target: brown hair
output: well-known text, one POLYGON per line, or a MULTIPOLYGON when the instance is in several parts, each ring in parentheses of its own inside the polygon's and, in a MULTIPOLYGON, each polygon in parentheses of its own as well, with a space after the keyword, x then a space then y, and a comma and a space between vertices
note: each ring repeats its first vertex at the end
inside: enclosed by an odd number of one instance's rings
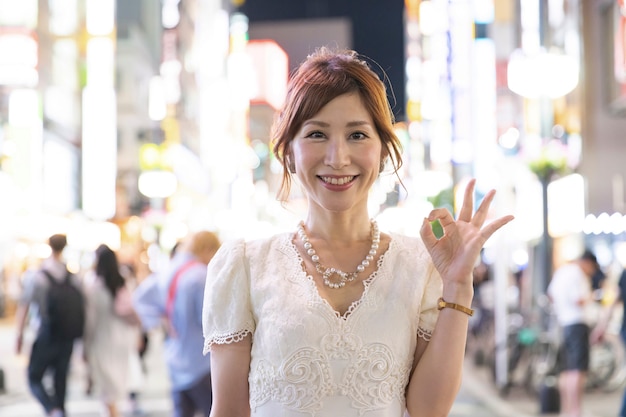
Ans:
POLYGON ((67 240, 66 235, 62 234, 55 234, 51 236, 50 235, 48 243, 49 242, 50 247, 53 252, 58 254, 62 252, 65 248, 67 244, 67 240))
POLYGON ((196 256, 201 257, 204 252, 208 250, 216 251, 220 248, 221 244, 217 234, 209 231, 199 231, 192 235, 189 241, 188 246, 190 252, 196 256))
POLYGON ((284 106, 274 121, 271 134, 274 154, 283 166, 283 176, 278 195, 279 200, 285 201, 289 194, 291 186, 290 163, 291 143, 304 122, 319 112, 324 106, 337 97, 346 93, 357 92, 371 116, 383 146, 383 158, 389 156, 396 174, 402 163, 402 146, 394 131, 394 117, 387 97, 385 85, 381 79, 370 67, 365 60, 354 51, 348 50, 335 51, 322 46, 306 59, 291 76, 284 106))

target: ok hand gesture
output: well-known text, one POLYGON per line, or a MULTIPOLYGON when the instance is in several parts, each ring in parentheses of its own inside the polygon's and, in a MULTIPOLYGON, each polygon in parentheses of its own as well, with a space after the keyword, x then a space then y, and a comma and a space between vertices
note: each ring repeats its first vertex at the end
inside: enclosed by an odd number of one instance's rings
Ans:
POLYGON ((447 209, 441 208, 434 209, 424 221, 420 233, 435 266, 442 278, 444 284, 456 284, 464 286, 472 283, 472 270, 483 246, 493 233, 512 220, 512 215, 504 216, 493 221, 484 226, 488 211, 495 194, 494 190, 489 191, 474 214, 473 211, 473 195, 475 184, 475 179, 471 179, 465 191, 464 198, 461 210, 456 221, 447 209), (433 231, 430 223, 436 220, 440 221, 444 234, 438 240, 433 231))

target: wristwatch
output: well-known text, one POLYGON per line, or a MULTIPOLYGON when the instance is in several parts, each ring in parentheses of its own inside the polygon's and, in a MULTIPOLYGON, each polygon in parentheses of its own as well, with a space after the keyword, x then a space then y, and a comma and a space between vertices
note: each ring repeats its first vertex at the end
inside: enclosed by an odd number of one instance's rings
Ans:
POLYGON ((458 311, 462 312, 470 316, 473 316, 474 312, 474 310, 461 305, 455 303, 447 302, 446 302, 441 296, 438 301, 438 310, 441 310, 445 308, 451 308, 458 311))

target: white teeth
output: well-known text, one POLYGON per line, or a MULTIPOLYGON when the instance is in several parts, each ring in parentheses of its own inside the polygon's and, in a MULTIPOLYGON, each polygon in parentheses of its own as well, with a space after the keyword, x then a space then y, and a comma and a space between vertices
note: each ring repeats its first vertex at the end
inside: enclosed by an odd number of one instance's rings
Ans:
POLYGON ((349 176, 341 178, 327 177, 321 177, 324 182, 334 185, 342 185, 352 181, 354 178, 354 176, 349 176))

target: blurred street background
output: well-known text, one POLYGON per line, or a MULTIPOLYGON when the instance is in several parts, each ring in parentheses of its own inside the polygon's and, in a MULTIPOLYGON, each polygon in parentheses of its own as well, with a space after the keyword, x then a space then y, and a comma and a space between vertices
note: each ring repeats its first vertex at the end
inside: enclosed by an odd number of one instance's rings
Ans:
MULTIPOLYGON (((626 143, 626 7, 623 0, 301 0, 0 0, 0 364, 5 376, 0 396, 0 417, 40 415, 23 379, 26 356, 15 356, 13 320, 24 282, 49 254, 47 238, 55 232, 68 235, 65 254, 69 269, 80 277, 92 267, 94 248, 103 243, 114 249, 136 283, 162 268, 177 241, 198 229, 216 231, 221 239, 265 237, 278 231, 294 231, 306 205, 295 188, 286 207, 275 199, 282 171, 271 152, 269 127, 284 97, 288 73, 318 45, 353 48, 374 62, 373 69, 385 73, 405 164, 397 175, 383 172, 371 193, 370 210, 383 231, 417 235, 424 215, 435 207, 458 208, 457 191, 475 177, 477 201, 493 188, 498 191, 490 218, 512 213, 516 220, 488 241, 480 260, 485 272, 476 281, 478 315, 469 334, 466 380, 452 416, 509 416, 539 413, 539 391, 553 380, 548 365, 556 343, 553 320, 544 296, 553 271, 588 248, 596 254, 601 269, 592 282, 597 318, 614 299, 616 283, 626 264, 626 143)), ((617 335, 623 309, 613 317, 609 338, 592 350, 592 379, 586 392, 585 407, 595 417, 615 416, 624 386, 624 350, 617 335)), ((142 399, 145 410, 154 416, 169 415, 168 389, 157 335, 148 356, 149 370, 142 399)), ((84 366, 79 358, 73 364, 70 409, 73 415, 97 415, 97 403, 84 394, 84 366)))

